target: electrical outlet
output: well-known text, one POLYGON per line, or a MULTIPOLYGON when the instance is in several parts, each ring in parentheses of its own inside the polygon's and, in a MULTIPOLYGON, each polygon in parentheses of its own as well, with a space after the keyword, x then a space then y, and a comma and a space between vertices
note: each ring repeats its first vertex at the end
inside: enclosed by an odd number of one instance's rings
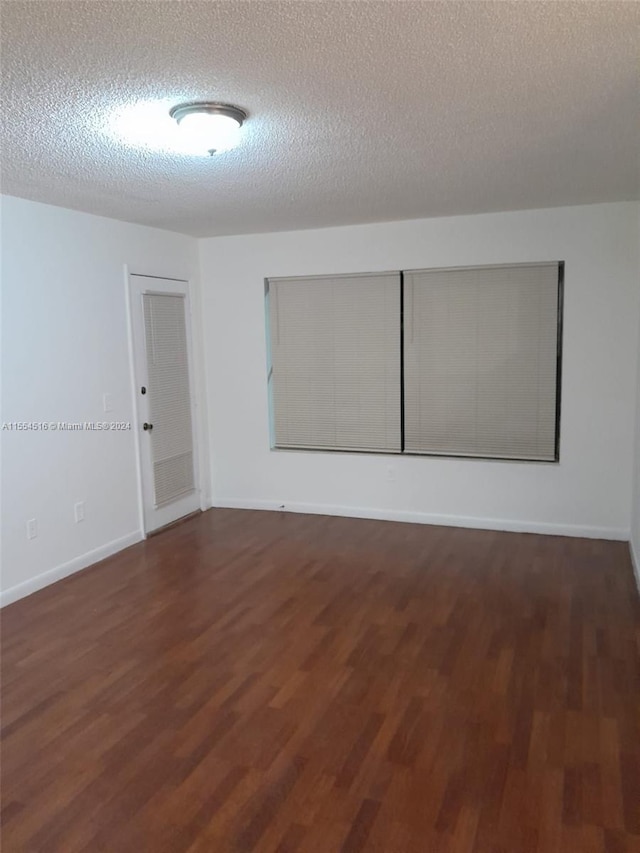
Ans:
POLYGON ((26 524, 27 532, 27 539, 31 540, 32 539, 37 538, 38 533, 37 528, 37 520, 34 518, 28 520, 26 524))
POLYGON ((103 393, 103 409, 105 413, 113 411, 113 405, 112 394, 108 393, 103 393))
POLYGON ((83 501, 75 503, 74 508, 75 522, 78 523, 84 521, 84 512, 85 506, 83 501))
POLYGON ((395 466, 391 465, 387 465, 386 472, 386 478, 388 482, 394 482, 396 479, 396 471, 395 466))

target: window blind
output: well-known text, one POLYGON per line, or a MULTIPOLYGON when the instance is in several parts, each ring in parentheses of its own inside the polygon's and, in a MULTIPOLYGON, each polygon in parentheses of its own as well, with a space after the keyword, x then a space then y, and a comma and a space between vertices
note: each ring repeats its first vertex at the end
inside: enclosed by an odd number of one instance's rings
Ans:
POLYGON ((405 272, 404 377, 405 421, 405 448, 407 452, 553 461, 556 457, 556 420, 559 263, 405 272))
POLYGON ((269 280, 270 339, 273 428, 276 448, 294 448, 400 452, 400 273, 278 279, 269 280))
POLYGON ((184 296, 158 293, 143 294, 143 307, 149 387, 149 408, 153 429, 150 435, 156 506, 164 505, 195 489, 190 393, 184 296))

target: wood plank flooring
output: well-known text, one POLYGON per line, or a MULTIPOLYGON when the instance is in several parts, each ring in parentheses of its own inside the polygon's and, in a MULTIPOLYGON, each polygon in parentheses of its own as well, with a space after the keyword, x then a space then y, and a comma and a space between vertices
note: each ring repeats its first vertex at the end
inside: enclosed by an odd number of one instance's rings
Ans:
POLYGON ((640 851, 640 607, 625 543, 596 541, 279 513, 214 509, 3 610, 2 852, 104 853, 323 853, 367 851, 386 853, 583 853, 640 851))

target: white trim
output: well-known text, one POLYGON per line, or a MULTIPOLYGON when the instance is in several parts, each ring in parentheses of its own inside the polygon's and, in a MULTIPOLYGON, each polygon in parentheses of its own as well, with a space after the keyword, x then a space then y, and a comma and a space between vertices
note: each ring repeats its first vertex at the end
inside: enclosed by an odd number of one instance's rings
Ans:
POLYGON ((128 347, 132 414, 136 470, 138 513, 138 524, 146 539, 144 516, 144 496, 142 478, 142 462, 140 438, 140 422, 138 410, 136 369, 135 362, 135 347, 133 315, 131 308, 132 293, 131 282, 131 276, 128 265, 124 264, 125 301, 128 336, 128 347))
POLYGON ((637 588, 640 594, 640 552, 636 551, 633 540, 630 538, 629 544, 630 554, 632 566, 634 573, 637 588))
MULTIPOLYGON (((214 503, 217 508, 229 508, 280 511, 341 516, 426 524, 521 532, 529 532, 577 537, 612 539, 625 541, 629 534, 621 529, 588 527, 575 525, 563 525, 442 515, 391 510, 364 509, 326 505, 302 504, 285 504, 264 500, 250 501, 233 499, 219 500, 214 503)), ((8 605, 62 579, 86 568, 144 539, 144 532, 140 529, 71 560, 8 589, 0 591, 0 608, 8 605)), ((632 564, 637 584, 640 592, 640 560, 630 540, 629 545, 632 564)), ((213 506, 211 499, 206 499, 208 507, 213 506)))
POLYGON ((213 503, 214 507, 280 511, 310 514, 341 516, 413 523, 515 532, 521 532, 574 537, 629 541, 629 530, 624 528, 599 527, 582 525, 559 524, 511 519, 500 519, 437 514, 386 509, 369 508, 263 500, 221 499, 216 498, 213 503))
POLYGON ((66 577, 90 566, 144 539, 143 530, 136 530, 123 537, 110 542, 23 582, 0 592, 0 607, 10 604, 66 577))
POLYGON ((191 324, 193 353, 194 393, 195 410, 197 418, 197 439, 199 466, 199 472, 198 481, 200 485, 200 509, 204 511, 211 508, 210 461, 210 448, 208 422, 208 406, 205 359, 204 350, 204 337, 201 284, 199 275, 195 274, 189 279, 190 290, 191 324))

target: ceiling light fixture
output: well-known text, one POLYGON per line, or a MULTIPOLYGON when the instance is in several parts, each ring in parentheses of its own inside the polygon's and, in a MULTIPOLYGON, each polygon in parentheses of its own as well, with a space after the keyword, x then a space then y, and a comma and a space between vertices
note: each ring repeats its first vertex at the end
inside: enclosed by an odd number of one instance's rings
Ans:
POLYGON ((239 108, 232 105, 208 102, 190 102, 174 106, 170 111, 170 116, 175 119, 179 126, 189 137, 192 142, 211 155, 217 152, 227 150, 235 146, 239 138, 238 132, 247 116, 245 112, 239 108))

